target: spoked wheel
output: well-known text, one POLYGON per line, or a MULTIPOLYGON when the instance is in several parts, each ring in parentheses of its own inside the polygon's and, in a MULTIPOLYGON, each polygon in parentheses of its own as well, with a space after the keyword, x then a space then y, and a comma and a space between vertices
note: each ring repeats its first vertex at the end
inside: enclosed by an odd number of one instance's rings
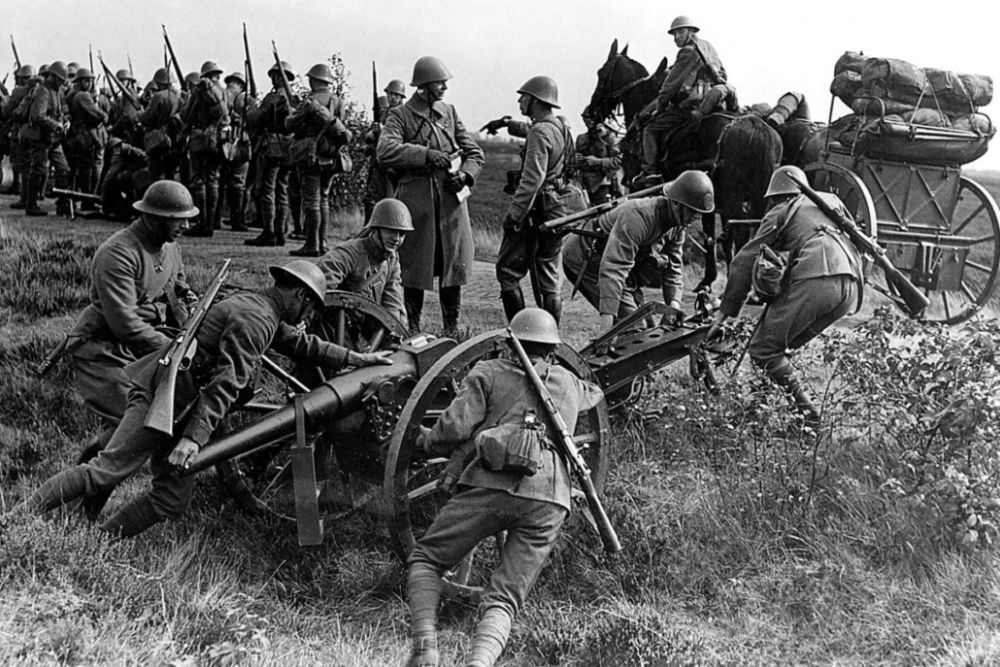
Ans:
MULTIPOLYGON (((505 332, 499 330, 481 334, 456 347, 441 358, 420 378, 404 407, 390 439, 384 476, 382 510, 395 549, 404 558, 411 553, 417 541, 430 525, 449 496, 438 487, 447 462, 445 458, 430 458, 413 447, 421 427, 431 427, 456 394, 463 379, 477 362, 510 354, 505 332)), ((471 555, 445 576, 445 595, 476 600, 497 563, 503 544, 503 534, 480 543, 471 555)), ((608 468, 608 414, 606 404, 602 404, 580 415, 574 439, 589 464, 595 486, 600 490, 604 484, 608 468)), ((564 344, 557 347, 556 356, 559 363, 585 380, 595 381, 591 369, 575 350, 564 344)))
POLYGON ((873 239, 877 238, 877 217, 875 204, 870 192, 860 177, 848 169, 837 164, 825 162, 820 162, 807 165, 804 170, 815 190, 836 194, 844 203, 860 230, 873 239))
POLYGON ((386 349, 396 344, 408 335, 406 327, 401 321, 382 306, 365 297, 349 292, 334 290, 326 293, 324 313, 314 323, 311 330, 324 339, 360 352, 369 352, 386 349))

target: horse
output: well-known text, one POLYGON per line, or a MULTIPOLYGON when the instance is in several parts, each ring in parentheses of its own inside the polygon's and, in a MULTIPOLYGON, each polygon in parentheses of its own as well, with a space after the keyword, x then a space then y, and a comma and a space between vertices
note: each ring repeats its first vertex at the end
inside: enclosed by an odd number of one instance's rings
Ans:
MULTIPOLYGON (((714 184, 718 214, 721 220, 723 249, 727 261, 731 261, 732 255, 749 237, 749 228, 730 228, 729 221, 738 218, 761 218, 764 213, 764 195, 772 172, 780 163, 782 152, 781 138, 760 116, 753 114, 712 113, 699 122, 692 120, 690 126, 674 133, 668 144, 668 163, 662 173, 671 178, 687 169, 700 169, 708 173, 714 184)), ((623 167, 627 183, 631 175, 638 174, 642 147, 642 133, 636 120, 642 110, 655 99, 667 71, 665 57, 653 75, 641 64, 627 55, 627 45, 619 54, 617 38, 612 43, 608 57, 597 73, 598 81, 591 98, 589 113, 595 120, 606 122, 620 105, 628 129, 621 145, 623 167)), ((716 277, 714 247, 706 255, 705 276, 698 288, 709 287, 716 277)), ((716 238, 715 214, 703 217, 703 228, 707 239, 716 238)))

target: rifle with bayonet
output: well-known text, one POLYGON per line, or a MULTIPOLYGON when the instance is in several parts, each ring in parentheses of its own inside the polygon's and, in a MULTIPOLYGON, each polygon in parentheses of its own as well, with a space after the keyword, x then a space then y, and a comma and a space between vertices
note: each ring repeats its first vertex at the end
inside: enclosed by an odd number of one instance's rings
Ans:
POLYGON ((373 112, 373 121, 372 126, 376 127, 380 122, 379 93, 377 82, 376 62, 373 59, 372 64, 372 76, 373 96, 372 100, 373 104, 372 108, 373 112))
POLYGON ((249 92, 251 97, 256 99, 258 95, 258 91, 253 72, 249 46, 245 21, 243 24, 243 42, 245 53, 245 57, 246 73, 249 92))
POLYGON ((519 361, 538 397, 543 403, 546 415, 555 433, 553 439, 557 450, 567 464, 583 492, 605 549, 609 553, 617 553, 623 548, 599 498, 591 477, 590 469, 577 447, 549 392, 535 369, 522 344, 509 326, 507 332, 510 343, 517 355, 519 361))
POLYGON ((135 76, 130 54, 127 51, 127 61, 130 75, 133 77, 135 76))
POLYGON ((231 260, 226 259, 213 277, 205 293, 181 330, 163 351, 158 363, 166 368, 166 372, 158 382, 144 425, 147 428, 172 436, 175 420, 174 407, 177 378, 179 372, 189 367, 197 349, 196 334, 205 316, 226 278, 231 260))
POLYGON ((121 94, 124 99, 128 100, 133 107, 138 111, 142 111, 142 107, 139 101, 130 90, 128 90, 109 68, 103 60, 103 55, 99 51, 98 59, 107 78, 111 85, 112 92, 116 90, 121 94))
POLYGON ((541 225, 542 229, 549 231, 557 230, 568 226, 580 221, 598 216, 612 210, 621 204, 629 200, 642 198, 661 193, 663 189, 662 184, 640 190, 618 198, 581 211, 547 221, 541 225))
POLYGON ((161 24, 162 31, 165 45, 170 56, 170 60, 172 63, 180 85, 181 89, 185 91, 189 90, 189 85, 185 78, 173 49, 166 30, 165 25, 161 24))
POLYGON ((18 53, 13 35, 10 35, 10 41, 16 67, 17 71, 22 67, 20 58, 18 53))
POLYGON ((786 172, 787 177, 796 184, 804 195, 812 201, 822 213, 844 233, 861 253, 870 256, 878 267, 883 271, 888 285, 898 293, 908 314, 913 318, 918 318, 931 301, 898 269, 889 260, 884 249, 876 242, 861 231, 854 222, 833 209, 822 197, 803 180, 795 174, 786 172))
POLYGON ((277 70, 280 74, 282 83, 283 90, 290 106, 292 106, 295 100, 284 68, 281 62, 274 40, 272 40, 272 50, 277 70))

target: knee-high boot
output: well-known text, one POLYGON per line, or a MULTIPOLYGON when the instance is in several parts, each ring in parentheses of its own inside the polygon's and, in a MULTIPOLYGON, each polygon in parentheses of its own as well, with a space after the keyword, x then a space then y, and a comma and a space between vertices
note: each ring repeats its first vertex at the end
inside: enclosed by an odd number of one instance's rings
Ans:
POLYGON ((466 667, 492 667, 495 663, 506 644, 511 629, 512 619, 507 611, 498 607, 490 607, 484 611, 481 619, 477 624, 466 667))
POLYGON ((15 176, 20 173, 21 175, 19 186, 19 199, 11 204, 10 207, 16 209, 26 209, 28 193, 27 194, 29 177, 27 173, 15 172, 15 176))
POLYGON ((457 334, 461 303, 461 286, 450 286, 448 287, 441 287, 439 296, 442 314, 444 333, 451 336, 457 334))
POLYGON ((542 294, 541 301, 541 307, 550 313, 558 324, 560 320, 562 304, 560 295, 548 293, 546 294, 542 294))
POLYGON ((101 530, 110 534, 112 538, 117 539, 131 538, 163 520, 156 511, 147 494, 134 499, 120 509, 111 517, 100 526, 101 530))
POLYGON ((420 333, 422 311, 424 299, 424 290, 418 288, 404 287, 404 304, 407 315, 409 334, 415 334, 420 333))
POLYGON ((71 501, 86 494, 87 488, 86 473, 78 466, 74 466, 51 477, 47 480, 24 502, 24 506, 27 511, 38 514, 42 514, 71 501))
POLYGON ((508 322, 519 312, 524 309, 525 306, 523 293, 520 287, 510 290, 501 290, 501 300, 505 315, 508 322))
POLYGON ((41 208, 38 202, 42 195, 44 176, 36 174, 29 174, 26 192, 25 207, 25 213, 29 216, 41 217, 47 215, 47 211, 41 208))
POLYGON ((796 408, 803 417, 806 425, 814 428, 820 425, 820 415, 815 406, 808 387, 799 379, 790 363, 785 360, 774 367, 767 369, 768 376, 789 395, 795 404, 796 408))
POLYGON ((411 617, 411 635, 413 643, 406 667, 438 667, 439 657, 437 645, 437 611, 441 593, 441 574, 431 565, 419 562, 411 565, 408 575, 408 601, 411 617))

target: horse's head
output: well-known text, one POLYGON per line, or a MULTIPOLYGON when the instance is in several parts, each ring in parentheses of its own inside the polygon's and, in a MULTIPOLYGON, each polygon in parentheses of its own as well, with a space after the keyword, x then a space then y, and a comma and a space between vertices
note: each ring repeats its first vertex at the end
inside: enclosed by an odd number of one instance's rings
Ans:
POLYGON ((618 53, 618 42, 616 38, 612 43, 608 57, 597 73, 598 80, 589 105, 589 114, 597 120, 603 121, 609 117, 620 102, 623 94, 628 90, 630 85, 647 77, 649 73, 644 66, 627 55, 628 44, 618 53))

